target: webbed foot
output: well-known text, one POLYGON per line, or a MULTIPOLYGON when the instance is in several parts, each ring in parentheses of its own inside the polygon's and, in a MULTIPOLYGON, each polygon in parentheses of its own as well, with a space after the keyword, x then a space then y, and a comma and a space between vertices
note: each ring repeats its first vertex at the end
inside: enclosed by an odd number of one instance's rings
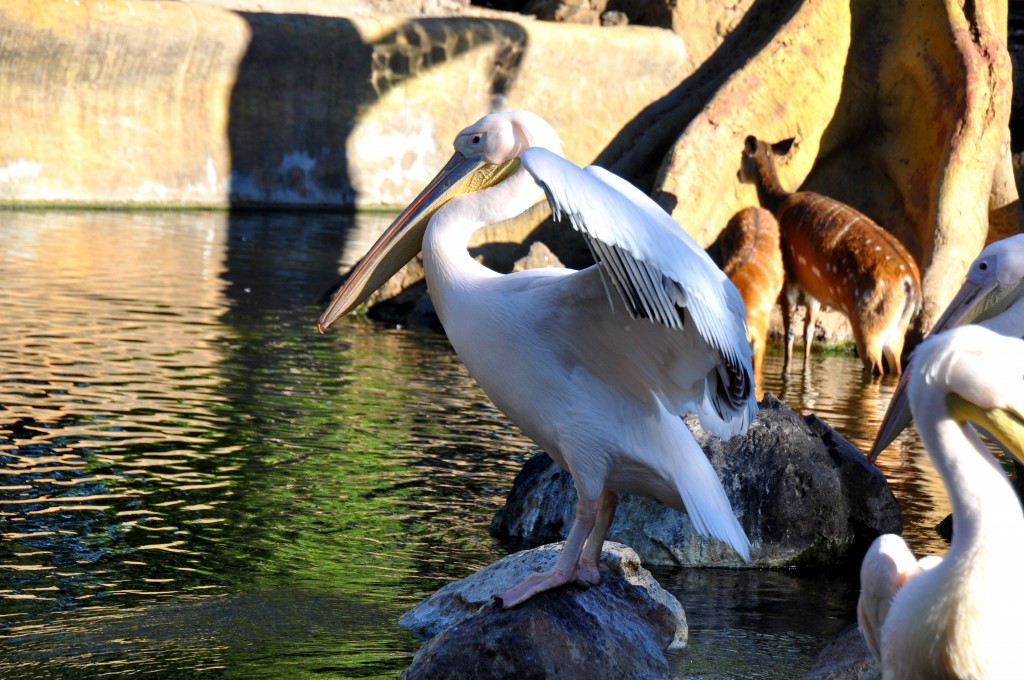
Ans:
POLYGON ((513 588, 503 593, 493 596, 502 603, 502 609, 508 609, 522 603, 539 593, 556 588, 572 581, 578 575, 574 572, 560 572, 557 570, 550 572, 533 574, 524 579, 513 588))

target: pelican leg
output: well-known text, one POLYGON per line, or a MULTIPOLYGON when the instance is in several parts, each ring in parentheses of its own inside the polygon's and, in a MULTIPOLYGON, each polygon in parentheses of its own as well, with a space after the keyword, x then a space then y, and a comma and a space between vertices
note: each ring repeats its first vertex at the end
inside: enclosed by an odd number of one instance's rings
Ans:
POLYGON ((595 500, 585 500, 581 498, 577 502, 575 518, 555 567, 553 571, 530 575, 510 590, 494 596, 501 602, 503 608, 508 609, 541 592, 555 588, 575 580, 579 561, 586 539, 592 532, 597 521, 599 502, 595 500))
POLYGON ((617 505, 618 497, 616 493, 607 489, 604 489, 599 500, 596 521, 585 543, 579 561, 576 577, 577 581, 585 585, 596 585, 600 582, 599 563, 605 537, 612 523, 617 505))

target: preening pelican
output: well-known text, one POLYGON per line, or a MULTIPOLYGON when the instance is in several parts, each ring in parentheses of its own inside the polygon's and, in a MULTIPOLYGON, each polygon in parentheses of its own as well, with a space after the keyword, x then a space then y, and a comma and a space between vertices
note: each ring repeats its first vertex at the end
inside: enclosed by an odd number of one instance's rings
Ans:
MULTIPOLYGON (((929 337, 953 327, 968 324, 978 324, 1001 334, 1019 338, 1024 337, 1024 234, 1019 234, 993 243, 985 247, 969 268, 965 281, 930 332, 929 337)), ((881 424, 869 456, 872 461, 889 445, 910 422, 911 416, 906 397, 907 378, 905 373, 897 385, 881 424)))
POLYGON ((973 679, 1018 677, 1020 670, 1017 642, 1024 617, 1024 593, 1016 584, 1024 557, 1024 513, 1007 477, 968 421, 984 428, 1020 461, 1024 453, 1024 342, 972 324, 938 334, 920 344, 908 369, 910 407, 922 440, 950 496, 956 528, 945 558, 929 557, 917 563, 902 539, 892 534, 878 537, 862 560, 858 623, 884 678, 944 678, 973 679))
POLYGON ((696 530, 724 541, 747 560, 750 545, 712 466, 679 416, 696 411, 704 427, 723 439, 746 430, 756 411, 751 372, 751 352, 744 333, 744 305, 735 288, 695 242, 650 198, 621 178, 594 166, 582 169, 564 159, 556 133, 545 121, 527 111, 489 114, 458 134, 453 157, 368 251, 318 322, 321 331, 361 302, 422 249, 425 273, 432 301, 454 349, 493 403, 573 476, 579 499, 565 546, 552 573, 534 574, 498 598, 509 608, 536 594, 574 580, 588 585, 599 582, 598 561, 619 493, 642 494, 689 513, 696 530), (547 268, 502 275, 473 260, 466 246, 475 229, 519 215, 545 194, 556 219, 565 220, 583 234, 599 263, 581 271, 547 268))

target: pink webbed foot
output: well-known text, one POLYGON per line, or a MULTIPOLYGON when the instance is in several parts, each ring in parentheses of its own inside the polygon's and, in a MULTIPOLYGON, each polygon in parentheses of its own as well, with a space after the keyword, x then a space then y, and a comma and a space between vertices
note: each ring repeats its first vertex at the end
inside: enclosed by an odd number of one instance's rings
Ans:
POLYGON ((532 574, 524 579, 513 588, 503 593, 493 596, 502 603, 502 608, 509 609, 529 599, 539 593, 559 587, 573 581, 577 574, 569 572, 560 572, 556 570, 549 572, 532 574))
POLYGON ((537 594, 575 581, 579 585, 586 587, 598 585, 601 580, 599 569, 596 564, 585 564, 586 560, 581 560, 576 569, 569 572, 554 571, 534 574, 527 577, 509 591, 493 596, 502 603, 502 607, 506 609, 516 606, 537 594))
POLYGON ((597 585, 601 581, 598 564, 604 537, 613 517, 617 496, 612 492, 604 490, 601 495, 600 510, 598 501, 586 501, 581 493, 577 503, 576 516, 554 570, 550 572, 534 574, 526 578, 510 590, 495 596, 505 609, 513 607, 540 593, 574 581, 584 586, 597 585))

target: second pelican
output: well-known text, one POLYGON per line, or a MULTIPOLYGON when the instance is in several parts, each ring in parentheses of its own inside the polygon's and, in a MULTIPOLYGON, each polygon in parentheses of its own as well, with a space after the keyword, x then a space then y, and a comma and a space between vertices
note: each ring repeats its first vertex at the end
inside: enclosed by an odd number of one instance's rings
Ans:
POLYGON ((704 427, 723 439, 746 430, 756 411, 751 371, 751 351, 744 334, 744 305, 733 285, 694 241, 651 199, 624 180, 597 167, 580 168, 564 159, 556 132, 540 118, 524 111, 489 114, 458 134, 453 157, 369 250, 318 321, 321 331, 362 302, 422 249, 427 283, 436 311, 457 354, 496 406, 564 468, 572 473, 579 499, 565 545, 553 572, 533 575, 498 597, 506 608, 567 582, 599 583, 598 561, 619 493, 645 494, 689 514, 697 531, 720 538, 747 560, 750 546, 714 469, 679 416, 695 411, 704 427), (475 229, 519 215, 541 197, 543 188, 556 219, 566 219, 587 241, 599 263, 581 271, 547 268, 502 275, 473 260, 466 246, 475 229))
POLYGON ((1024 342, 976 325, 968 325, 938 334, 920 344, 907 370, 910 408, 927 451, 948 492, 955 524, 951 545, 945 557, 928 556, 917 562, 902 538, 888 533, 877 538, 865 555, 861 569, 861 592, 857 608, 859 626, 884 679, 927 678, 974 680, 1017 677, 1021 667, 1016 645, 1024 615, 1024 592, 1015 583, 1024 559, 1024 514, 1006 475, 970 424, 980 425, 1020 461, 1024 456, 1024 342))

